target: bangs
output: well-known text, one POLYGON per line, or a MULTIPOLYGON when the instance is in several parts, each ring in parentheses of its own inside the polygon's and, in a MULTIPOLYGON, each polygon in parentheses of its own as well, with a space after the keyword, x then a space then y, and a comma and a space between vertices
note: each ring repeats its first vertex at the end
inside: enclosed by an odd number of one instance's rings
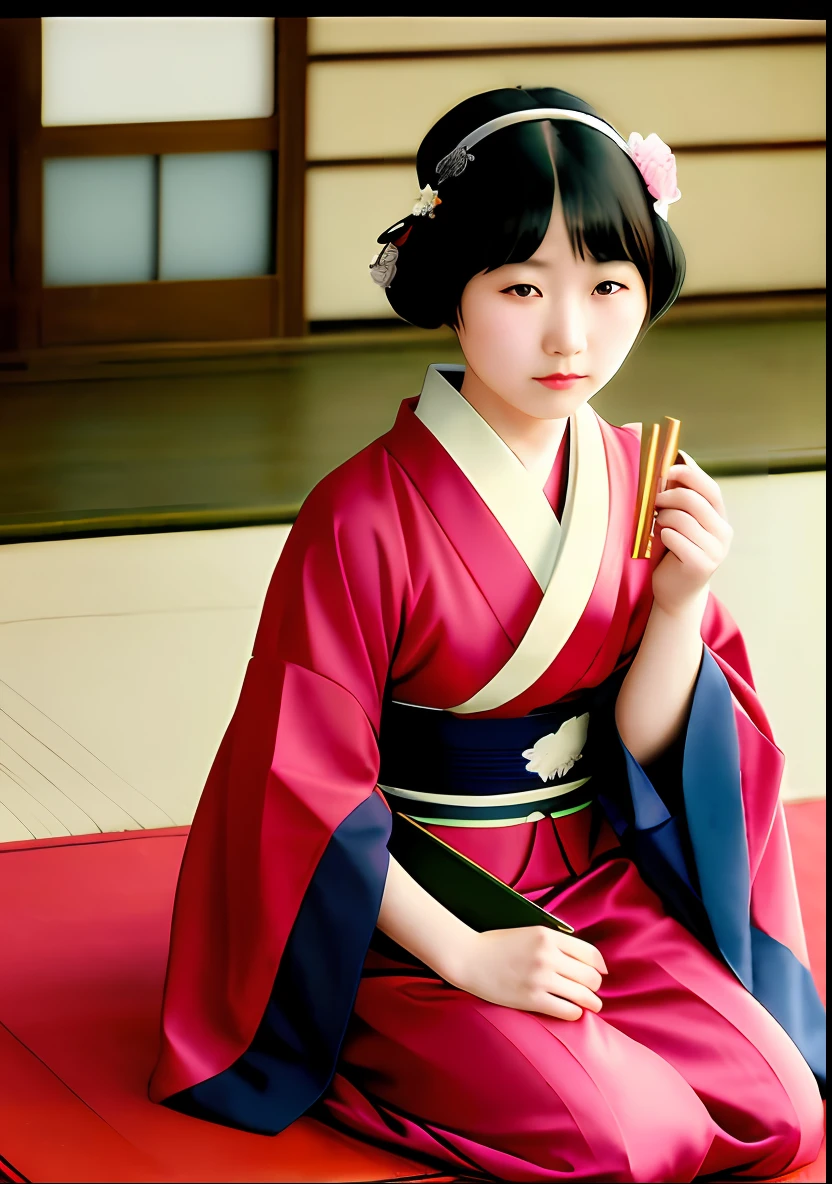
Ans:
POLYGON ((549 125, 555 137, 555 168, 565 221, 574 253, 582 259, 588 255, 598 263, 629 261, 638 269, 648 294, 648 308, 652 303, 652 284, 656 248, 652 217, 641 179, 634 165, 614 143, 599 134, 579 135, 572 134, 577 125, 564 125, 556 129, 549 125))
POLYGON ((647 327, 668 309, 679 294, 685 271, 684 254, 671 229, 654 213, 650 196, 635 164, 620 147, 600 131, 575 121, 529 121, 508 125, 477 142, 466 170, 439 184, 435 165, 464 140, 465 134, 502 114, 539 107, 567 107, 596 116, 592 108, 564 91, 548 89, 491 91, 464 101, 435 124, 421 144, 416 160, 419 186, 441 186, 442 196, 435 218, 410 217, 407 237, 396 245, 401 248, 394 279, 385 290, 392 308, 409 323, 431 329, 443 324, 458 328, 463 289, 473 277, 508 264, 527 262, 537 251, 547 232, 556 198, 560 199, 574 255, 601 263, 627 261, 636 266, 648 295, 647 327))
MULTIPOLYGON (((650 306, 655 253, 655 239, 650 212, 636 168, 616 145, 598 133, 579 124, 555 125, 549 122, 536 125, 540 136, 546 146, 551 172, 551 197, 532 208, 527 205, 516 217, 517 231, 506 255, 501 261, 490 263, 486 270, 493 270, 505 263, 524 263, 536 252, 547 230, 556 193, 560 198, 569 239, 575 256, 584 259, 588 257, 599 263, 626 261, 636 266, 645 285, 650 306)), ((502 254, 495 242, 495 260, 502 254)), ((525 187, 517 184, 516 190, 523 195, 525 187)))

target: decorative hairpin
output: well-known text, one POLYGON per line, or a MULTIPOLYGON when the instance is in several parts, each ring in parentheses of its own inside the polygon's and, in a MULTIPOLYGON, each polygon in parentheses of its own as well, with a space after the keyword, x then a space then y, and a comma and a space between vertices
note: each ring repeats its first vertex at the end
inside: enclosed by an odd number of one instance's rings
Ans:
POLYGON ((370 265, 370 275, 374 282, 385 289, 389 287, 395 277, 399 251, 393 243, 389 241, 372 259, 370 265))
POLYGON ((467 146, 460 145, 440 160, 436 167, 436 171, 439 183, 460 175, 465 171, 469 162, 473 162, 475 158, 468 150, 467 146))
MULTIPOLYGON (((391 285, 396 273, 399 248, 406 240, 412 228, 412 223, 407 227, 407 219, 397 223, 382 234, 378 241, 384 243, 382 250, 372 257, 369 267, 371 277, 375 283, 386 289, 391 285)), ((413 206, 410 218, 426 216, 432 220, 435 216, 435 208, 442 203, 437 191, 429 185, 425 185, 420 191, 416 201, 413 206)))
POLYGON ((435 217, 434 208, 442 203, 437 192, 429 185, 425 185, 420 191, 418 198, 412 209, 412 216, 427 216, 432 219, 435 217))
MULTIPOLYGON (((487 136, 515 123, 553 119, 579 122, 595 129, 614 141, 631 159, 638 169, 649 192, 655 199, 653 208, 657 215, 667 222, 669 205, 679 200, 681 196, 677 183, 675 155, 655 132, 644 138, 634 131, 626 142, 611 126, 596 116, 578 110, 559 108, 532 108, 499 116, 477 128, 440 161, 436 167, 437 185, 461 175, 475 158, 469 150, 487 136)), ((386 245, 373 258, 370 265, 371 278, 383 288, 389 287, 395 275, 399 249, 409 233, 412 225, 398 238, 393 241, 393 232, 405 226, 405 222, 399 222, 377 240, 386 245)), ((411 218, 427 216, 433 220, 436 208, 441 202, 437 190, 425 184, 412 208, 411 218)))
POLYGON ((409 236, 413 225, 413 214, 407 218, 396 223, 380 235, 376 242, 383 244, 382 249, 374 256, 369 265, 371 277, 375 283, 384 288, 388 288, 395 277, 399 250, 409 236))

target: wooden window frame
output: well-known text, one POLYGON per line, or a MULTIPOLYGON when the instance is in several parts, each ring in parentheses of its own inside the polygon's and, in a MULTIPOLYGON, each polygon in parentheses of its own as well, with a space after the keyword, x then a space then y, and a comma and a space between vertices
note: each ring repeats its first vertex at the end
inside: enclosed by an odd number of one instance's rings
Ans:
POLYGON ((26 351, 56 346, 299 337, 306 332, 303 302, 307 17, 276 17, 275 22, 275 111, 267 118, 47 127, 41 125, 42 79, 42 18, 3 18, 0 22, 0 105, 0 145, 9 164, 8 182, 0 185, 0 224, 11 228, 0 246, 0 349, 26 351), (275 159, 273 273, 250 278, 51 287, 43 286, 43 161, 48 158, 249 150, 269 150, 275 159))

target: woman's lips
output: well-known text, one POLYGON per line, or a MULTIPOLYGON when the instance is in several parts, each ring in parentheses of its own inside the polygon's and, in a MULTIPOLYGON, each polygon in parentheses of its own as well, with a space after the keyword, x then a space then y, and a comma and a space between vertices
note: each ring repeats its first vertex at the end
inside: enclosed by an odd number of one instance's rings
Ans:
POLYGON ((536 381, 550 389, 561 390, 568 389, 576 382, 588 377, 584 375, 574 374, 564 374, 556 373, 545 377, 539 378, 535 378, 536 381))

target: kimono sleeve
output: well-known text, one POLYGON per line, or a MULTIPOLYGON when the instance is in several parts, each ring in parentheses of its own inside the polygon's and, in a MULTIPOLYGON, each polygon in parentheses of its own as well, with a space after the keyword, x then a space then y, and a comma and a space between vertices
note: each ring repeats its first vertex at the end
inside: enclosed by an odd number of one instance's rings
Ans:
POLYGON ((406 593, 403 551, 383 467, 360 454, 311 493, 292 529, 270 585, 238 704, 216 756, 190 832, 178 884, 163 1008, 161 1054, 150 1086, 151 1098, 183 1112, 261 1133, 277 1133, 314 1104, 328 1085, 354 1002, 363 962, 376 923, 388 865, 389 809, 376 788, 381 703, 406 593))
POLYGON ((711 595, 702 625, 704 648, 684 736, 678 744, 677 784, 658 793, 646 770, 624 749, 629 798, 625 816, 610 803, 611 822, 629 844, 646 878, 683 922, 722 958, 747 989, 768 1009, 795 1042, 825 1092, 825 1015, 810 970, 780 789, 784 761, 755 691, 743 638, 727 610, 711 595))

